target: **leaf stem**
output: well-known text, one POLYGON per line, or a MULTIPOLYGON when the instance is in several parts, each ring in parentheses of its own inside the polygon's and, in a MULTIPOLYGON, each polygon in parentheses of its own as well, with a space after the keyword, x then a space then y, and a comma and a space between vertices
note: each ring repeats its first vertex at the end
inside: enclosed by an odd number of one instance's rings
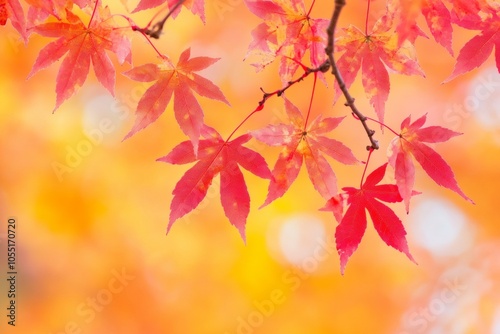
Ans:
POLYGON ((155 46, 152 42, 149 37, 145 32, 141 31, 140 32, 146 39, 153 48, 158 55, 163 59, 167 59, 167 57, 161 53, 160 52, 155 46))
POLYGON ((396 136, 400 136, 400 134, 398 133, 390 127, 384 123, 381 122, 377 120, 370 117, 366 117, 368 121, 369 120, 372 121, 384 127, 396 135, 396 136))
POLYGON ((368 36, 368 24, 370 9, 371 0, 368 0, 367 10, 366 14, 365 27, 365 36, 368 36))
POLYGON ((259 111, 257 106, 257 108, 254 110, 248 115, 245 118, 233 131, 228 137, 225 142, 226 143, 230 142, 229 141, 239 128, 252 116, 257 112, 259 111))
POLYGON ((332 68, 332 74, 334 75, 337 82, 347 101, 345 105, 351 108, 352 112, 356 115, 362 124, 370 141, 370 145, 367 146, 367 150, 374 149, 379 149, 379 144, 374 138, 375 131, 369 128, 367 124, 367 118, 359 111, 355 105, 355 99, 351 96, 339 71, 333 55, 334 49, 334 35, 336 26, 342 9, 346 5, 346 0, 335 0, 335 8, 329 25, 327 29, 328 43, 325 51, 328 56, 330 64, 332 68))
MULTIPOLYGON (((384 127, 393 133, 397 136, 401 136, 397 132, 387 125, 386 124, 379 121, 370 117, 366 117, 366 120, 369 120, 374 122, 384 127)), ((361 120, 358 117, 358 116, 353 113, 352 112, 353 117, 357 120, 361 120)))
POLYGON ((95 15, 99 2, 99 0, 96 0, 96 2, 90 19, 88 24, 87 29, 89 29, 95 15))
POLYGON ((307 18, 309 18, 311 12, 315 4, 315 0, 313 0, 311 5, 309 9, 307 14, 307 18))
POLYGON ((316 68, 310 68, 306 67, 303 75, 296 79, 288 82, 286 86, 279 90, 274 91, 269 93, 265 92, 261 87, 261 91, 263 92, 263 98, 259 102, 257 107, 258 111, 263 109, 265 103, 270 97, 274 95, 281 96, 287 90, 295 84, 303 80, 312 73, 321 72, 325 72, 329 70, 330 65, 328 60, 316 68))
POLYGON ((315 71, 314 76, 314 78, 312 92, 309 105, 307 115, 304 124, 304 130, 302 131, 306 132, 307 126, 311 111, 313 100, 315 92, 316 85, 317 79, 317 74, 315 71))
POLYGON ((316 83, 316 73, 320 71, 324 72, 328 71, 329 67, 329 62, 328 60, 316 68, 309 68, 304 66, 305 70, 303 74, 298 78, 292 81, 289 81, 287 85, 281 89, 268 93, 261 88, 260 88, 263 93, 263 97, 258 103, 257 107, 241 122, 229 136, 225 143, 227 143, 241 126, 254 114, 264 109, 264 107, 267 100, 274 95, 279 96, 283 95, 288 89, 297 83, 304 80, 308 76, 312 73, 314 73, 315 77, 312 96, 311 97, 311 106, 316 83))
POLYGON ((366 161, 364 170, 362 176, 360 184, 360 189, 362 189, 365 175, 367 170, 367 168, 369 164, 370 158, 374 150, 375 149, 371 148, 367 151, 369 152, 368 154, 367 161, 366 161))
POLYGON ((120 17, 126 20, 131 25, 126 28, 132 28, 134 31, 134 27, 140 29, 131 18, 125 15, 121 14, 113 14, 107 19, 110 19, 114 17, 120 17))
POLYGON ((169 5, 168 1, 169 0, 165 1, 165 7, 161 9, 156 13, 153 16, 146 26, 145 28, 149 28, 153 22, 160 14, 165 9, 169 9, 169 5))

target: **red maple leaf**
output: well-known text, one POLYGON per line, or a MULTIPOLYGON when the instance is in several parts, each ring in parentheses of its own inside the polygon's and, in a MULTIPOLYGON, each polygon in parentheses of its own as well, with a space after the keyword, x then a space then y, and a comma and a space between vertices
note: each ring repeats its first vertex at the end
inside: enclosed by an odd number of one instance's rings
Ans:
MULTIPOLYGON (((141 0, 136 7, 132 12, 133 13, 143 10, 158 7, 165 4, 168 4, 168 8, 173 8, 180 0, 141 0)), ((193 14, 199 16, 204 24, 206 20, 204 6, 204 0, 186 0, 181 4, 188 9, 190 9, 193 14)), ((180 7, 171 14, 174 19, 180 11, 180 7)))
MULTIPOLYGON (((66 18, 66 9, 71 11, 74 3, 78 5, 81 8, 91 5, 91 0, 30 0, 25 0, 30 6, 28 12, 28 21, 32 24, 38 23, 44 21, 49 15, 53 15, 55 17, 59 20, 66 18)), ((95 4, 95 0, 92 0, 95 4)))
POLYGON ((454 21, 463 19, 465 17, 476 16, 480 16, 483 8, 487 8, 495 5, 493 1, 487 0, 450 0, 453 6, 452 13, 454 16, 455 14, 454 21))
POLYGON ((480 11, 471 12, 466 9, 471 8, 460 6, 462 1, 458 1, 452 12, 453 16, 453 22, 464 28, 472 30, 481 30, 480 34, 474 37, 465 44, 459 53, 456 64, 452 73, 444 82, 447 82, 462 74, 466 73, 479 66, 485 62, 495 47, 495 57, 497 69, 500 73, 500 4, 489 1, 485 2, 481 1, 480 11))
POLYGON ((252 32, 253 40, 248 49, 247 56, 256 55, 259 60, 252 64, 259 71, 275 60, 277 56, 282 55, 279 72, 282 82, 288 82, 292 77, 300 65, 298 63, 304 56, 306 51, 310 51, 310 60, 312 67, 318 67, 327 59, 324 51, 326 44, 326 31, 329 21, 324 19, 313 19, 309 17, 310 11, 306 11, 304 2, 300 0, 287 0, 283 1, 275 0, 258 1, 254 0, 244 0, 250 11, 265 21, 255 28, 252 32))
POLYGON ((190 58, 190 51, 189 47, 180 56, 176 67, 166 58, 161 65, 147 64, 136 67, 123 74, 134 80, 144 82, 157 81, 149 87, 138 103, 136 121, 132 129, 125 138, 129 137, 153 122, 164 112, 173 95, 174 98, 174 112, 178 123, 184 133, 189 137, 193 144, 196 153, 201 130, 203 126, 203 119, 204 115, 200 105, 194 95, 193 91, 199 95, 229 104, 220 89, 210 81, 194 72, 202 70, 217 62, 219 58, 200 57, 190 58))
POLYGON ((462 134, 439 126, 422 127, 426 120, 426 114, 410 124, 411 120, 411 116, 407 117, 401 124, 401 132, 399 136, 394 138, 391 143, 388 150, 389 154, 389 163, 395 168, 395 177, 399 192, 404 200, 407 212, 409 211, 409 205, 412 194, 415 181, 415 170, 413 158, 419 163, 427 174, 439 185, 447 188, 457 193, 467 200, 472 202, 462 191, 458 185, 451 168, 440 155, 425 143, 432 143, 443 142, 462 134))
POLYGON ((334 196, 328 200, 325 206, 319 209, 321 211, 329 211, 333 212, 335 218, 339 223, 342 221, 345 203, 346 197, 346 195, 341 193, 334 196))
MULTIPOLYGON (((346 192, 348 208, 346 212, 336 229, 335 237, 337 250, 340 256, 341 272, 343 275, 349 258, 355 251, 360 243, 366 229, 367 224, 366 209, 372 220, 374 227, 383 241, 388 245, 404 253, 411 261, 415 262, 409 251, 405 236, 406 232, 401 221, 392 210, 380 201, 392 203, 403 201, 396 185, 388 184, 378 185, 384 176, 386 171, 387 163, 374 170, 368 177, 360 189, 349 187, 342 188, 346 192)), ((329 203, 327 206, 324 210, 329 210, 329 203)), ((335 209, 339 206, 335 205, 335 209)))
MULTIPOLYGON (((388 98, 390 87, 389 76, 386 66, 397 73, 409 75, 425 75, 415 59, 412 55, 414 51, 414 45, 408 42, 398 46, 398 35, 391 30, 392 24, 392 14, 389 13, 378 20, 370 33, 363 32, 353 25, 343 29, 341 35, 335 40, 336 50, 343 53, 336 63, 348 89, 350 87, 357 75, 358 71, 362 68, 362 81, 365 92, 376 112, 379 120, 383 122, 385 110, 385 104, 388 98)), ((336 98, 341 97, 341 91, 337 81, 335 84, 336 98)))
POLYGON ((197 161, 195 165, 188 170, 178 182, 173 191, 174 196, 170 208, 171 209, 167 233, 175 221, 195 209, 205 197, 208 189, 216 175, 220 174, 220 198, 225 213, 232 225, 236 227, 245 241, 245 228, 250 206, 250 199, 244 178, 239 166, 262 178, 269 179, 273 177, 263 157, 259 153, 242 146, 251 139, 250 135, 246 134, 226 143, 214 129, 204 126, 201 133, 205 139, 199 141, 199 149, 196 156, 191 142, 185 141, 178 145, 166 156, 157 160, 174 164, 185 164, 197 161))
POLYGON ((23 9, 21 5, 18 0, 0 0, 0 25, 5 25, 8 19, 10 19, 12 25, 19 33, 25 42, 27 41, 26 24, 23 9))
POLYGON ((270 183, 267 197, 262 207, 266 206, 279 197, 283 196, 297 177, 304 159, 309 177, 315 188, 326 200, 337 194, 337 179, 330 165, 322 154, 325 154, 344 164, 353 164, 358 162, 349 148, 337 140, 324 136, 337 127, 345 117, 322 119, 321 115, 306 127, 304 119, 298 108, 285 98, 285 108, 291 124, 270 125, 262 129, 252 132, 253 137, 271 146, 284 146, 273 169, 273 178, 270 183))
POLYGON ((453 55, 452 44, 452 37, 453 29, 451 23, 451 15, 449 10, 444 4, 442 0, 398 0, 400 21, 396 28, 399 38, 400 43, 407 39, 413 43, 416 37, 425 35, 417 25, 417 20, 420 12, 424 17, 431 33, 436 41, 448 50, 449 53, 453 55))
POLYGON ((33 31, 43 36, 59 38, 47 45, 40 51, 32 70, 28 77, 30 77, 40 70, 47 67, 67 54, 60 67, 56 81, 56 104, 54 111, 66 100, 74 94, 78 88, 82 86, 86 79, 92 62, 95 74, 99 82, 114 96, 115 76, 115 69, 105 50, 115 53, 120 63, 126 61, 131 62, 130 42, 120 31, 116 29, 108 8, 96 7, 89 24, 85 25, 80 18, 66 9, 66 18, 68 22, 53 22, 34 26, 33 31))
POLYGON ((7 0, 0 0, 0 25, 5 25, 9 16, 9 12, 7 8, 7 0))

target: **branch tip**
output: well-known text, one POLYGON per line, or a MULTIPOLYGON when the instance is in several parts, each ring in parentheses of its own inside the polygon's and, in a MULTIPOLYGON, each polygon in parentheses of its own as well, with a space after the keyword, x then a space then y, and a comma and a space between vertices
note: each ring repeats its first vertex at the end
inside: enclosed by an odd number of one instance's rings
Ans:
POLYGON ((345 106, 350 108, 354 117, 362 123, 371 145, 367 145, 367 150, 375 150, 379 149, 378 142, 373 138, 375 131, 371 130, 367 124, 367 118, 359 111, 355 105, 355 99, 351 96, 339 71, 333 55, 334 51, 334 37, 335 31, 340 15, 342 8, 346 5, 346 0, 335 0, 335 7, 329 24, 327 30, 328 41, 325 50, 328 57, 329 63, 331 66, 331 72, 334 76, 343 94, 346 99, 345 106))

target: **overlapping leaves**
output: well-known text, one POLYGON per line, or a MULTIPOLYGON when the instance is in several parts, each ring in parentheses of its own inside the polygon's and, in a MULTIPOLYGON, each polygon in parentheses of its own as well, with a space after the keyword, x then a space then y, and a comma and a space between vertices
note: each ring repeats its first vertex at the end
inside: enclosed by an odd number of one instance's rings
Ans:
POLYGON ((19 33, 22 38, 26 41, 27 36, 26 27, 26 21, 24 15, 23 9, 21 5, 18 0, 0 0, 0 25, 2 26, 6 24, 9 19, 12 25, 19 33))
POLYGON ((49 66, 66 55, 60 67, 56 80, 56 105, 54 110, 75 93, 85 82, 90 68, 90 64, 93 64, 95 74, 99 82, 114 96, 115 82, 115 69, 105 50, 115 53, 120 63, 126 61, 131 62, 130 40, 119 30, 114 29, 115 25, 108 8, 98 7, 91 19, 90 23, 86 26, 81 19, 70 11, 66 10, 67 22, 52 22, 34 26, 33 31, 43 36, 57 38, 57 40, 50 43, 41 50, 29 76, 33 75, 40 70, 49 66))
POLYGON ((273 178, 270 183, 267 198, 262 206, 266 206, 279 197, 283 196, 297 177, 304 160, 309 177, 315 188, 324 198, 328 199, 337 194, 337 179, 332 168, 325 158, 325 154, 344 164, 355 164, 357 160, 348 147, 336 140, 325 136, 339 125, 344 117, 334 118, 326 118, 318 117, 307 126, 300 110, 285 98, 285 108, 291 124, 270 125, 265 128, 252 132, 253 137, 271 146, 282 146, 283 148, 273 170, 273 178))
POLYGON ((451 76, 445 80, 449 81, 458 76, 478 67, 485 62, 495 48, 495 55, 496 67, 500 73, 500 3, 492 1, 473 1, 469 4, 462 1, 456 1, 453 8, 452 14, 453 22, 464 28, 472 30, 481 30, 480 34, 474 37, 465 44, 461 50, 457 58, 457 62, 451 76), (470 6, 474 6, 475 11, 470 11, 470 6))
MULTIPOLYGON (((147 9, 154 8, 165 5, 170 9, 174 8, 179 1, 180 0, 141 0, 133 11, 136 12, 147 9)), ((205 14, 205 10, 204 6, 205 0, 184 0, 182 5, 191 11, 195 15, 199 16, 201 20, 205 23, 206 19, 205 14)), ((173 12, 173 19, 177 16, 180 11, 180 8, 173 12)))
POLYGON ((283 82, 288 82, 299 67, 298 63, 308 50, 310 55, 310 62, 312 67, 317 67, 327 59, 324 51, 326 44, 326 29, 329 21, 325 19, 313 19, 309 16, 311 10, 307 11, 304 2, 299 0, 244 0, 250 11, 264 21, 252 31, 253 40, 249 46, 247 56, 257 56, 257 60, 252 64, 257 70, 261 70, 281 55, 279 74, 283 82))
MULTIPOLYGON (((244 239, 246 223, 250 208, 250 198, 240 166, 261 178, 270 180, 265 206, 284 195, 296 179, 304 162, 313 187, 328 202, 324 209, 333 211, 339 223, 335 234, 343 273, 348 260, 360 243, 367 226, 367 211, 381 238, 390 246, 404 253, 412 260, 405 237, 406 233, 400 219, 386 203, 404 202, 408 212, 415 185, 415 160, 437 184, 449 189, 470 200, 459 187, 452 170, 444 160, 429 144, 443 142, 460 134, 439 126, 423 127, 427 116, 421 117, 412 123, 409 116, 402 122, 400 134, 390 143, 389 164, 395 170, 395 184, 379 184, 385 175, 387 164, 375 169, 358 188, 344 187, 340 194, 337 189, 337 178, 327 158, 332 158, 344 164, 353 164, 358 161, 347 146, 329 136, 342 121, 343 117, 319 117, 310 123, 290 100, 285 99, 285 107, 290 123, 272 125, 226 142, 218 132, 204 124, 204 113, 196 95, 228 103, 220 89, 211 81, 197 73, 215 63, 219 59, 206 57, 192 57, 188 48, 181 54, 175 66, 167 56, 160 55, 161 61, 137 66, 124 73, 132 80, 152 83, 138 103, 136 121, 127 137, 131 136, 157 120, 173 99, 173 111, 180 128, 190 140, 181 143, 159 161, 175 164, 193 164, 174 187, 168 229, 178 220, 195 209, 206 196, 209 187, 220 174, 220 198, 225 214, 244 239), (272 172, 260 154, 244 146, 252 136, 268 145, 282 147, 272 172)), ((361 80, 367 96, 381 122, 384 118, 385 106, 390 90, 389 71, 409 75, 424 75, 415 56, 415 39, 425 35, 417 23, 422 14, 433 37, 452 54, 452 24, 471 30, 480 31, 459 52, 456 65, 448 81, 483 64, 495 49, 496 65, 500 72, 500 6, 498 2, 485 0, 388 0, 386 13, 375 22, 372 29, 361 29, 353 25, 337 30, 335 57, 346 86, 350 87, 361 69, 361 80)), ((137 27, 129 17, 123 15, 130 26, 118 26, 107 8, 102 8, 100 0, 25 0, 29 8, 26 22, 22 6, 18 0, 0 0, 0 26, 10 21, 25 42, 31 32, 56 39, 41 50, 29 76, 63 58, 56 80, 56 109, 85 83, 92 62, 97 80, 113 95, 115 84, 115 69, 106 51, 115 53, 119 62, 131 61, 130 43, 124 31, 146 31, 137 27), (82 20, 80 10, 74 11, 74 3, 90 16, 82 20)), ((245 0, 247 8, 263 21, 252 31, 252 39, 247 56, 256 61, 251 64, 260 70, 279 58, 279 75, 284 85, 288 84, 299 67, 308 70, 316 68, 315 74, 321 75, 318 68, 327 58, 325 53, 328 19, 311 19, 313 0, 308 10, 303 0, 245 0), (308 68, 300 62, 309 52, 308 68)), ((140 0, 133 12, 159 7, 158 15, 180 5, 179 1, 140 0)), ((175 18, 184 6, 205 22, 205 0, 186 0, 171 15, 175 18)), ((335 87, 337 99, 341 92, 337 82, 335 87)), ((264 110, 262 103, 256 111, 264 110)))
MULTIPOLYGON (((336 41, 337 51, 343 54, 337 61, 337 65, 347 88, 353 83, 360 69, 362 73, 362 81, 366 94, 375 110, 379 120, 383 122, 386 102, 388 98, 390 87, 389 75, 386 67, 400 74, 413 75, 424 75, 417 61, 408 50, 413 49, 413 45, 409 43, 399 46, 397 35, 391 30, 393 22, 392 14, 390 12, 376 22, 371 32, 367 34, 355 26, 351 25, 344 29, 336 41)), ((337 82, 335 88, 337 98, 342 94, 337 82)))

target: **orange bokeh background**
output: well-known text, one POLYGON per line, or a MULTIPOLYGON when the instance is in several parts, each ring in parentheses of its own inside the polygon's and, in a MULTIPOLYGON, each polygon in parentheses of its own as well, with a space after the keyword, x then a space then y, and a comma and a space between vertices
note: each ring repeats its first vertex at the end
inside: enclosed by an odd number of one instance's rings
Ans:
MULTIPOLYGON (((176 223, 165 237, 172 189, 189 166, 174 166, 154 161, 186 138, 178 128, 170 105, 157 122, 122 143, 134 120, 134 107, 147 86, 121 76, 131 65, 117 66, 116 99, 112 98, 97 81, 92 70, 84 86, 52 115, 58 62, 26 80, 39 50, 51 40, 34 34, 26 46, 20 42, 9 22, 0 32, 0 58, 0 210, 2 275, 7 271, 5 263, 7 219, 13 216, 17 222, 17 327, 6 326, 6 279, 2 276, 0 333, 217 333, 221 334, 280 333, 500 333, 500 231, 497 192, 500 185, 500 78, 492 57, 480 68, 447 84, 440 84, 453 70, 454 59, 431 38, 417 40, 417 54, 427 78, 391 75, 391 93, 386 108, 386 123, 396 129, 407 114, 416 118, 428 112, 428 124, 443 126, 465 134, 436 147, 452 167, 460 186, 476 205, 471 205, 456 194, 434 184, 420 169, 417 173, 417 188, 424 193, 414 199, 408 217, 401 206, 393 206, 407 227, 409 247, 418 265, 382 242, 370 224, 360 246, 347 265, 345 276, 341 276, 333 237, 337 223, 330 213, 317 211, 325 202, 314 190, 304 170, 285 196, 259 211, 267 190, 267 182, 244 171, 252 201, 245 244, 223 214, 215 181, 199 208, 176 223)), ((175 21, 169 21, 156 47, 176 61, 179 54, 189 46, 193 56, 221 57, 220 61, 202 73, 222 88, 232 107, 200 97, 207 123, 226 137, 255 106, 262 96, 259 87, 269 91, 280 87, 275 64, 258 74, 243 59, 251 39, 250 31, 260 22, 240 1, 206 1, 207 26, 185 9, 175 21)), ((365 161, 367 140, 358 122, 349 116, 331 135, 350 146, 358 158, 365 161)), ((313 104, 313 115, 348 115, 348 110, 340 102, 333 106, 332 77, 328 77, 330 87, 318 86, 313 104)), ((271 98, 264 109, 241 128, 241 133, 283 120, 283 102, 271 98)), ((158 61, 153 50, 140 35, 133 35, 133 65, 158 61)), ((341 186, 358 186, 363 166, 343 166, 332 161, 341 186)), ((351 23, 363 27, 366 2, 349 2, 341 18, 341 27, 351 23)), ((309 78, 291 89, 288 96, 302 111, 308 106, 313 79, 309 78)), ((384 162, 391 133, 378 133, 382 149, 374 154, 370 170, 384 162)), ((358 78, 351 89, 360 109, 373 116, 358 78)), ((252 140, 248 146, 262 153, 272 168, 279 151, 252 140)), ((456 53, 473 34, 455 27, 453 47, 456 53)), ((317 2, 311 16, 329 18, 331 2, 317 2)), ((145 24, 155 11, 146 11, 133 16, 138 23, 145 24)), ((382 2, 373 2, 371 21, 382 11, 382 2)), ((118 1, 112 7, 113 12, 126 12, 118 1)))

